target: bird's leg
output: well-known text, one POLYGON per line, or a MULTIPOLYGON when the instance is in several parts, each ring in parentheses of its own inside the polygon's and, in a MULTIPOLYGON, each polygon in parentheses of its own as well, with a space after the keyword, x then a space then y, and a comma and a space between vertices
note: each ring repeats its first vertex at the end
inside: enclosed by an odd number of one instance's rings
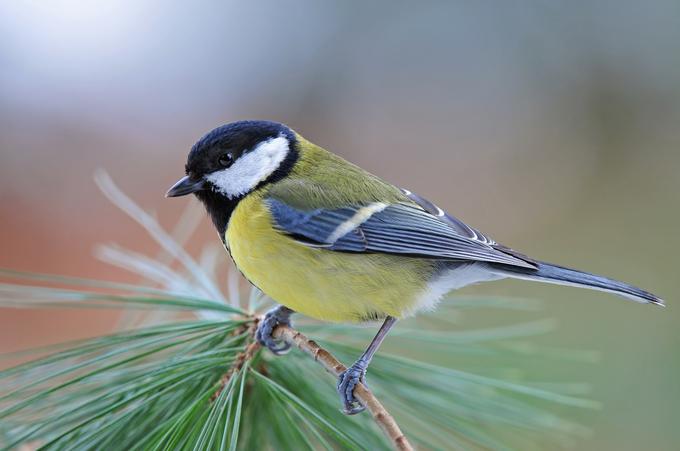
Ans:
POLYGON ((291 345, 285 342, 275 340, 272 336, 273 330, 279 325, 291 326, 290 316, 294 311, 282 305, 273 308, 266 313, 263 319, 259 322, 256 333, 256 340, 276 355, 283 355, 290 349, 291 345))
POLYGON ((396 323, 397 319, 388 315, 383 324, 378 332, 360 358, 345 371, 340 374, 337 386, 337 389, 344 407, 344 414, 353 415, 361 412, 366 409, 358 402, 353 393, 357 384, 364 383, 365 375, 373 356, 378 349, 392 327, 396 323))

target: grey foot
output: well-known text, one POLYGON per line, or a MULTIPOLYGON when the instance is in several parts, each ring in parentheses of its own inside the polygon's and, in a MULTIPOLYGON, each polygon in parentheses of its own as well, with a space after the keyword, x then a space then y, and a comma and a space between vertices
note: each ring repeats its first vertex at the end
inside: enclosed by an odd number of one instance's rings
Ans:
POLYGON ((337 390, 340 396, 341 401, 343 404, 343 412, 348 415, 353 415, 361 412, 365 410, 365 408, 355 397, 353 392, 356 386, 360 383, 365 383, 366 366, 362 361, 357 361, 344 372, 340 374, 337 386, 337 390))
POLYGON ((256 339, 259 343, 267 348, 276 355, 283 355, 291 348, 290 344, 274 339, 272 335, 273 330, 279 325, 291 326, 290 317, 293 311, 283 306, 278 306, 268 311, 258 325, 256 332, 256 339))

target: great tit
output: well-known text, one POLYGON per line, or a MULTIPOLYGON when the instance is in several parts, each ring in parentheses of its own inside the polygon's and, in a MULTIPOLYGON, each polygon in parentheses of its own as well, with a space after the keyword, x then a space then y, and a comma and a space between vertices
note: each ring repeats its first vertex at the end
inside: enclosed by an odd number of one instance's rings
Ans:
POLYGON ((269 311, 258 325, 257 340, 276 354, 287 351, 288 345, 275 341, 270 334, 278 324, 290 325, 290 314, 297 312, 324 321, 347 322, 384 321, 378 333, 361 357, 340 376, 337 387, 346 413, 353 414, 364 409, 353 396, 354 387, 364 379, 370 361, 388 332, 399 318, 409 317, 422 310, 432 310, 446 293, 473 283, 512 278, 575 286, 610 292, 641 303, 664 304, 656 295, 619 281, 535 260, 500 244, 415 193, 394 186, 307 140, 284 124, 253 120, 230 123, 210 131, 191 148, 186 165, 186 175, 167 191, 168 197, 194 194, 205 206, 225 246, 239 270, 254 285, 281 305, 269 311))

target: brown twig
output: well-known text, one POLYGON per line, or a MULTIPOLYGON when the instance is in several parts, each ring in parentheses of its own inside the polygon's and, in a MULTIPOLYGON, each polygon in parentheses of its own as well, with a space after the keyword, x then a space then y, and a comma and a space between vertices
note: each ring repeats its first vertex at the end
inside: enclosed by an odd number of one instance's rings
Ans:
MULTIPOLYGON (((241 370, 246 361, 251 360, 257 350, 261 347, 259 343, 253 340, 246 346, 244 350, 237 355, 234 362, 226 373, 220 378, 219 385, 217 389, 210 399, 212 403, 222 392, 227 385, 233 374, 241 370)), ((253 337, 257 326, 257 321, 255 321, 248 327, 242 326, 236 329, 232 335, 239 335, 248 330, 251 337, 253 337)))
MULTIPOLYGON (((396 450, 405 451, 413 451, 414 449, 405 436, 392 416, 365 385, 361 383, 354 388, 354 395, 359 401, 372 415, 374 420, 381 428, 396 450)), ((282 340, 298 348, 312 357, 324 367, 328 372, 337 377, 348 368, 340 362, 329 352, 321 347, 317 343, 291 327, 279 325, 274 329, 272 336, 277 339, 282 340)), ((241 369, 247 361, 251 360, 256 352, 261 346, 257 341, 253 340, 236 357, 233 364, 220 380, 219 387, 211 398, 212 402, 218 397, 233 375, 241 369)), ((248 328, 251 337, 253 339, 259 319, 255 319, 248 328)), ((238 329, 235 335, 243 334, 244 329, 238 329)))
MULTIPOLYGON (((392 416, 365 385, 361 383, 355 387, 354 395, 359 401, 372 415, 374 419, 397 450, 410 450, 414 449, 405 436, 392 416)), ((337 377, 346 370, 345 366, 330 353, 298 331, 290 327, 280 325, 274 329, 272 336, 295 346, 312 357, 324 367, 328 372, 337 377)))

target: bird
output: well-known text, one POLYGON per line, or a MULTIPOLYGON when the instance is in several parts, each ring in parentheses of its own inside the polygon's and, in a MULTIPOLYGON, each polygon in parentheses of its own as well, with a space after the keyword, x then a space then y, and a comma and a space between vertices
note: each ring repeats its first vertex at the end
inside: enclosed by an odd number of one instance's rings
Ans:
POLYGON ((220 126, 207 133, 191 147, 185 167, 185 175, 167 191, 166 197, 194 195, 203 203, 226 249, 238 269, 248 281, 278 303, 257 323, 256 340, 277 355, 287 352, 291 345, 273 338, 272 334, 277 325, 291 325, 291 314, 296 313, 327 322, 383 322, 377 333, 361 356, 338 377, 337 389, 345 414, 356 414, 365 409, 353 395, 356 385, 364 382, 370 362, 390 330, 399 320, 435 308, 445 294, 471 284, 510 278, 587 288, 616 294, 634 301, 664 306, 664 301, 651 293, 617 280, 536 260, 499 243, 453 216, 419 195, 391 184, 315 144, 284 124, 261 120, 243 120, 220 126))

